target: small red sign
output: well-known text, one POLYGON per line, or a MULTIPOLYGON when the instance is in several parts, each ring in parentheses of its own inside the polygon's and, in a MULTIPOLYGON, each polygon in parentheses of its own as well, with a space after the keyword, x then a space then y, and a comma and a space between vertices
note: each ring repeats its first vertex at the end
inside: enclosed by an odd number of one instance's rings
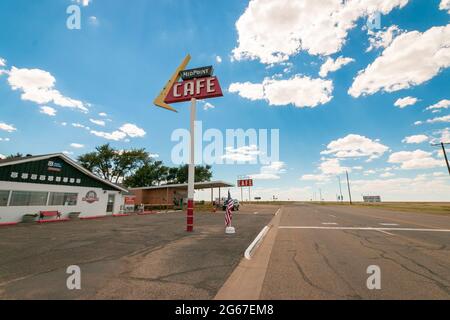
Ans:
POLYGON ((124 201, 125 205, 135 205, 135 201, 136 197, 134 196, 125 196, 124 201))
POLYGON ((246 179, 244 180, 238 180, 238 187, 252 187, 253 185, 253 180, 251 179, 246 179))
POLYGON ((190 80, 180 82, 176 82, 169 91, 164 101, 166 104, 173 103, 189 101, 193 98, 200 99, 205 99, 219 97, 223 96, 222 90, 217 77, 208 77, 204 78, 198 78, 190 80))

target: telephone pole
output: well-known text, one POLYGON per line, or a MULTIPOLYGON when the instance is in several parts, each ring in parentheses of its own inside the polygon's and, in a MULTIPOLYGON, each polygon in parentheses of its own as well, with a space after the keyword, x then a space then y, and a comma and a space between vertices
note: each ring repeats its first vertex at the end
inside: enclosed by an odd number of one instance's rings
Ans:
POLYGON ((346 170, 347 185, 348 187, 349 197, 350 205, 352 205, 352 201, 351 192, 349 180, 348 171, 346 170))
POLYGON ((449 142, 442 142, 438 144, 432 144, 432 146, 441 146, 444 156, 449 174, 450 176, 450 167, 448 158, 446 152, 445 145, 446 145, 450 144, 449 142))

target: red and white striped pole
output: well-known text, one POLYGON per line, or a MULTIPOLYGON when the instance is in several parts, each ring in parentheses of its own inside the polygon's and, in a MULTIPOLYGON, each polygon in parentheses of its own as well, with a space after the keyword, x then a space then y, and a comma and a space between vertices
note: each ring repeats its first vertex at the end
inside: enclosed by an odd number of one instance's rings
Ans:
POLYGON ((190 129, 190 157, 188 173, 188 196, 187 219, 187 232, 193 232, 194 224, 194 194, 195 172, 195 128, 196 106, 196 99, 192 97, 191 102, 190 129))

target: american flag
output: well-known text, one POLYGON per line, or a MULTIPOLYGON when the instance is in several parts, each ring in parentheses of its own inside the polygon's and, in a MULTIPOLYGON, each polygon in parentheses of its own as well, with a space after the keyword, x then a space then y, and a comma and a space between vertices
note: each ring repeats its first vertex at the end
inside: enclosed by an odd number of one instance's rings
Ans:
POLYGON ((232 210, 234 207, 234 202, 232 198, 231 197, 230 191, 228 191, 228 197, 226 209, 225 218, 225 224, 227 227, 231 226, 232 218, 232 210))

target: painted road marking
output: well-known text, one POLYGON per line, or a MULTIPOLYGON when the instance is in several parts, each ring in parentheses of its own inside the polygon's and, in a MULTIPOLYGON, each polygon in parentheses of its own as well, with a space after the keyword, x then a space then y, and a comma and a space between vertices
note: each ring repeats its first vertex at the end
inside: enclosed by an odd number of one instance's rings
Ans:
POLYGON ((255 215, 259 213, 258 212, 254 212, 255 215))
POLYGON ((276 217, 279 213, 281 209, 281 208, 277 210, 275 214, 276 217))
POLYGON ((322 225, 338 225, 338 223, 322 223, 322 225))
POLYGON ((385 226, 398 226, 398 224, 394 223, 380 223, 380 225, 385 226))
POLYGON ((393 236, 395 235, 391 233, 383 230, 376 230, 379 232, 392 236, 393 236))
POLYGON ((336 218, 336 217, 337 216, 333 215, 330 214, 331 217, 336 218))
POLYGON ((328 230, 345 230, 368 231, 405 231, 428 232, 442 232, 449 233, 450 229, 431 229, 409 228, 390 228, 368 227, 328 227, 308 226, 280 226, 279 229, 305 229, 328 230))

